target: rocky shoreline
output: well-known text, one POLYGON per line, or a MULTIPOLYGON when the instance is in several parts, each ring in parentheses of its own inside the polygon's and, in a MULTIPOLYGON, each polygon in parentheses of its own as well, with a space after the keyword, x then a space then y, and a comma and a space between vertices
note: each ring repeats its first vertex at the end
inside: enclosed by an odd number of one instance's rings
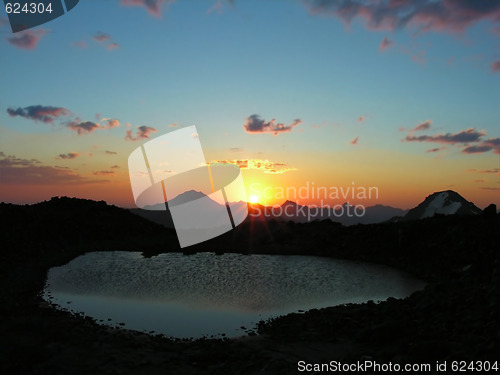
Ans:
POLYGON ((229 234, 196 246, 189 251, 234 251, 246 253, 303 254, 353 259, 395 266, 429 282, 426 289, 400 301, 392 298, 384 302, 339 306, 293 314, 259 323, 257 335, 239 339, 183 341, 97 325, 92 319, 53 309, 39 297, 49 267, 63 264, 85 252, 99 250, 140 250, 150 257, 159 251, 177 251, 174 233, 105 203, 65 198, 34 206, 0 205, 0 215, 9 218, 2 235, 3 250, 0 257, 2 290, 0 296, 2 355, 0 367, 3 373, 48 374, 98 373, 107 374, 147 374, 162 373, 195 374, 289 374, 298 372, 298 362, 312 363, 374 361, 381 363, 435 363, 439 361, 497 360, 500 348, 500 263, 497 238, 500 227, 499 215, 468 217, 437 217, 413 222, 344 227, 328 222, 304 224, 282 223, 259 223, 268 229, 252 233, 245 225, 229 234))

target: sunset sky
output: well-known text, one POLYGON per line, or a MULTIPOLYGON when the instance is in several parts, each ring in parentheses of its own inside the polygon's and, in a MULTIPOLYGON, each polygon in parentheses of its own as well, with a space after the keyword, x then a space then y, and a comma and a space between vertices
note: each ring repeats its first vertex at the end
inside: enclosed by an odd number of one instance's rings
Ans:
MULTIPOLYGON (((195 124, 206 162, 233 162, 241 166, 248 197, 255 194, 263 204, 281 204, 280 189, 309 186, 332 188, 377 187, 380 195, 370 200, 348 199, 351 203, 382 204, 411 209, 432 192, 453 189, 482 209, 492 202, 500 206, 500 1, 308 0, 301 1, 213 0, 200 1, 132 0, 83 0, 70 12, 36 28, 12 34, 4 9, 0 15, 0 202, 33 203, 63 195, 104 201, 123 207, 135 206, 128 173, 128 158, 131 152, 149 139, 195 124)), ((347 199, 323 197, 323 204, 342 204, 347 199)), ((316 198, 299 200, 301 204, 322 203, 316 198)))

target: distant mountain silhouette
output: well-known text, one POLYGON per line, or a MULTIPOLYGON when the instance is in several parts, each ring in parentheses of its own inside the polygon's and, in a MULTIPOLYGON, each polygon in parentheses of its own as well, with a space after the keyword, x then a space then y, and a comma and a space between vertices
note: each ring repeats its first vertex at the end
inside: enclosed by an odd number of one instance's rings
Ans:
POLYGON ((409 211, 401 220, 411 220, 422 219, 434 216, 437 214, 446 215, 474 215, 481 214, 483 211, 476 206, 471 202, 468 201, 455 191, 448 190, 446 191, 436 192, 426 197, 424 201, 414 208, 409 211))

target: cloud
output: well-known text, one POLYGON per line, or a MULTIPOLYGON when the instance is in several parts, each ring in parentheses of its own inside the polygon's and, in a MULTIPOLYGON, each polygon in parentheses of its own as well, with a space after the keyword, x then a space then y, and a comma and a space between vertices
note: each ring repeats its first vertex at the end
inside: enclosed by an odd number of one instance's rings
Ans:
POLYGON ((477 173, 484 174, 499 174, 500 172, 500 168, 493 168, 495 169, 483 170, 477 171, 477 173))
POLYGON ((487 134, 483 131, 476 131, 473 127, 455 134, 450 133, 433 135, 431 136, 426 135, 418 136, 407 135, 403 140, 409 142, 430 142, 448 144, 464 143, 465 144, 479 141, 481 137, 487 134))
POLYGON ((312 14, 324 14, 339 18, 349 26, 355 18, 362 18, 366 27, 371 30, 392 30, 407 28, 412 28, 422 32, 432 31, 437 32, 460 33, 481 20, 489 20, 496 22, 500 17, 500 1, 492 1, 463 0, 459 1, 449 0, 438 1, 432 0, 409 1, 401 0, 344 0, 340 1, 324 0, 303 0, 306 6, 312 14))
POLYGON ((386 37, 384 37, 380 44, 379 49, 379 50, 383 52, 384 51, 394 45, 394 42, 386 37))
POLYGON ((95 171, 93 174, 97 176, 109 176, 113 177, 117 175, 116 174, 114 171, 100 170, 102 171, 95 171))
POLYGON ((225 164, 233 164, 237 166, 242 169, 250 169, 261 170, 268 174, 280 174, 296 170, 296 168, 290 168, 284 163, 275 163, 267 160, 257 159, 240 159, 236 160, 219 160, 210 162, 210 164, 214 163, 225 164))
POLYGON ((228 150, 231 152, 240 153, 238 152, 243 152, 244 150, 243 148, 235 147, 231 148, 228 150))
POLYGON ((497 60, 491 63, 491 71, 496 73, 500 72, 500 60, 497 60))
POLYGON ((12 117, 18 116, 36 121, 40 121, 46 123, 53 123, 54 119, 62 116, 66 116, 71 115, 71 111, 65 108, 59 107, 37 105, 14 109, 9 107, 6 112, 12 117))
POLYGON ((116 165, 114 165, 109 168, 113 169, 117 169, 121 167, 117 165, 116 165))
POLYGON ((132 130, 127 130, 126 133, 125 139, 131 141, 137 141, 143 139, 149 139, 151 133, 156 133, 157 131, 156 129, 151 127, 145 126, 138 126, 135 138, 132 134, 132 130))
POLYGON ((494 187, 481 187, 479 188, 483 190, 496 191, 500 191, 500 188, 494 187))
POLYGON ((445 150, 448 148, 444 146, 442 147, 429 149, 425 151, 427 152, 430 153, 438 152, 444 150, 445 150))
POLYGON ((276 123, 275 118, 268 122, 260 118, 258 114, 253 114, 247 118, 243 126, 246 132, 251 133, 267 133, 265 132, 273 133, 273 135, 283 132, 291 132, 293 128, 301 124, 302 120, 298 119, 294 120, 291 124, 287 126, 282 123, 276 123))
POLYGON ((486 181, 483 179, 476 179, 478 180, 474 180, 471 182, 478 183, 483 183, 486 181))
POLYGON ((109 155, 115 155, 118 153, 115 151, 106 150, 105 153, 109 155))
POLYGON ((114 42, 114 41, 110 35, 102 32, 97 32, 96 34, 92 36, 93 39, 102 45, 108 49, 106 50, 112 50, 120 47, 119 46, 118 43, 114 42))
POLYGON ((79 184, 86 182, 96 182, 91 180, 86 180, 81 176, 70 169, 61 167, 43 166, 41 162, 35 159, 23 159, 10 155, 6 155, 0 151, 0 175, 3 184, 32 185, 79 184))
POLYGON ((485 145, 472 145, 474 146, 469 146, 463 149, 462 152, 468 154, 481 153, 491 151, 493 148, 489 146, 485 145))
POLYGON ((178 123, 171 123, 173 124, 169 124, 168 127, 172 127, 171 128, 179 126, 176 124, 178 123))
POLYGON ((100 125, 96 123, 90 121, 82 122, 78 119, 77 120, 66 123, 66 126, 72 130, 77 132, 79 134, 77 135, 87 134, 91 133, 100 127, 100 125))
POLYGON ((100 127, 102 128, 100 129, 110 129, 114 128, 119 127, 120 124, 118 120, 114 119, 103 119, 100 121, 104 121, 104 125, 100 127))
POLYGON ((101 43, 103 42, 110 41, 112 40, 110 35, 105 33, 99 32, 97 32, 92 38, 96 41, 101 43))
POLYGON ((360 122, 364 121, 366 118, 367 117, 363 115, 363 116, 358 117, 357 121, 360 122))
POLYGON ((86 49, 88 46, 87 42, 83 40, 84 41, 77 41, 72 43, 72 45, 81 49, 86 49))
POLYGON ((12 36, 6 38, 7 42, 16 47, 24 49, 31 50, 35 49, 37 45, 40 40, 48 31, 44 29, 29 29, 15 34, 12 36))
POLYGON ((148 13, 156 17, 160 17, 162 13, 162 8, 163 4, 166 4, 166 8, 175 1, 172 0, 122 0, 121 3, 122 6, 140 6, 145 7, 148 13))
POLYGON ((356 145, 358 144, 359 136, 357 137, 350 141, 350 142, 352 145, 356 145))
POLYGON ((430 129, 432 122, 431 120, 426 120, 426 121, 422 123, 415 126, 414 128, 410 129, 409 133, 411 134, 411 133, 430 129))
POLYGON ((463 149, 462 152, 468 154, 482 153, 492 151, 492 149, 495 154, 500 154, 500 138, 489 138, 491 139, 484 140, 479 144, 477 145, 469 146, 463 149))
POLYGON ((59 154, 57 157, 57 159, 74 159, 81 155, 80 154, 75 152, 69 152, 71 153, 63 154, 59 154))
POLYGON ((111 43, 106 46, 107 50, 113 50, 119 48, 119 44, 115 42, 113 42, 111 43))

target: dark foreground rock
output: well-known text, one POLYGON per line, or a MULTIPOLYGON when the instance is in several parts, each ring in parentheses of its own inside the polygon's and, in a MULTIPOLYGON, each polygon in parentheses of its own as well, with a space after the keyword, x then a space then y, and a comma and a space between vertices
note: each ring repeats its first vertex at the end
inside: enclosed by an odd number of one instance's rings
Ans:
POLYGON ((389 299, 385 302, 340 306, 289 315, 258 324, 259 335, 235 340, 209 340, 183 341, 97 325, 92 319, 53 309, 39 297, 49 268, 66 262, 84 252, 98 250, 131 250, 148 252, 179 251, 175 233, 118 208, 103 203, 65 198, 30 207, 0 204, 2 223, 2 249, 0 257, 0 329, 1 345, 0 366, 2 373, 29 374, 157 374, 284 374, 297 373, 299 360, 306 363, 351 362, 369 360, 385 363, 431 363, 456 360, 497 360, 500 349, 500 264, 498 247, 499 215, 483 215, 476 217, 438 217, 412 222, 346 227, 329 222, 298 224, 277 222, 245 224, 231 233, 200 245, 189 251, 226 251, 320 255, 363 260, 397 266, 430 282, 425 289, 403 300, 389 299))

